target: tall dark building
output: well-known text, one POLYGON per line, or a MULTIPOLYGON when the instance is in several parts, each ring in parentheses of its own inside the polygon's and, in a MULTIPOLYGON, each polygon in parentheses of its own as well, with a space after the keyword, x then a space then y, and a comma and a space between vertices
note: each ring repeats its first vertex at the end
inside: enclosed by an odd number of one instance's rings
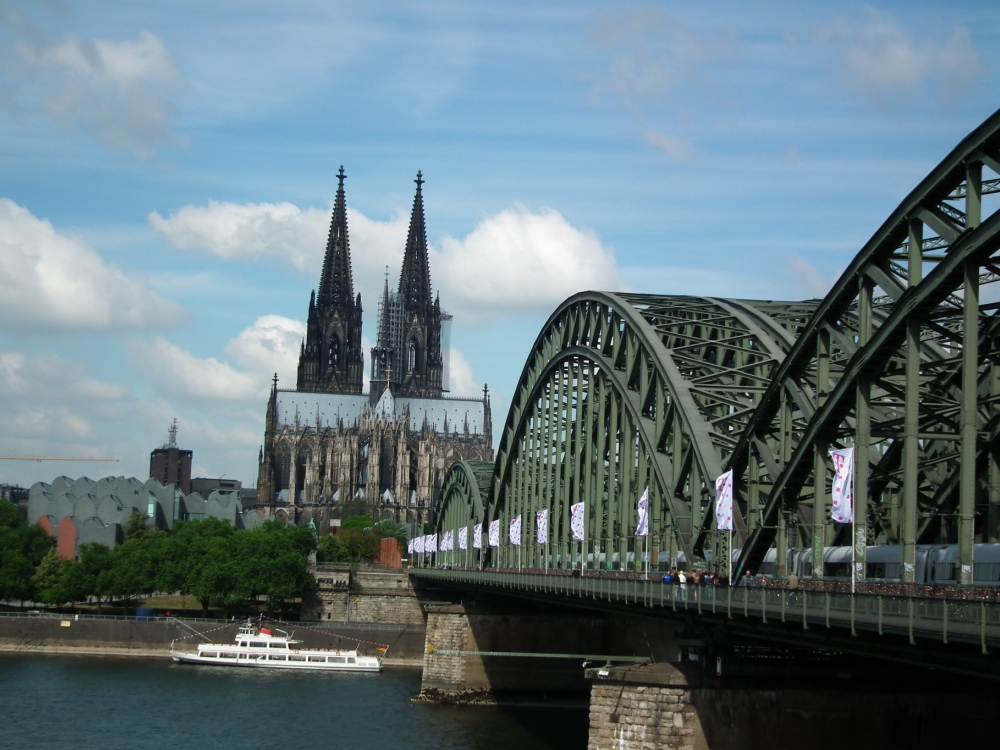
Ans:
POLYGON ((193 451, 179 449, 177 443, 177 422, 175 418, 169 429, 167 443, 151 452, 149 478, 158 480, 163 485, 174 484, 185 494, 191 494, 191 472, 193 451))
POLYGON ((371 399, 376 401, 388 383, 396 397, 442 398, 444 359, 442 349, 442 328, 451 318, 442 313, 439 300, 432 296, 422 194, 422 174, 417 172, 416 189, 397 292, 390 294, 387 279, 379 311, 378 343, 372 348, 371 399))
POLYGON ((310 297, 306 339, 301 349, 296 390, 280 390, 275 379, 266 412, 264 442, 260 454, 257 509, 263 518, 276 517, 300 523, 313 519, 322 534, 341 503, 362 501, 375 517, 418 524, 427 520, 450 465, 464 459, 492 460, 492 421, 487 387, 480 398, 446 398, 450 316, 441 309, 440 301, 432 295, 422 191, 424 182, 419 172, 398 287, 391 293, 387 274, 379 312, 377 343, 372 349, 370 393, 362 394, 361 299, 353 297, 342 168, 318 295, 310 297))
POLYGON ((302 345, 298 369, 297 386, 299 390, 358 394, 362 393, 363 353, 361 344, 362 324, 362 307, 360 294, 354 296, 344 188, 345 173, 342 166, 338 174, 338 186, 318 292, 313 291, 309 302, 306 338, 302 345))

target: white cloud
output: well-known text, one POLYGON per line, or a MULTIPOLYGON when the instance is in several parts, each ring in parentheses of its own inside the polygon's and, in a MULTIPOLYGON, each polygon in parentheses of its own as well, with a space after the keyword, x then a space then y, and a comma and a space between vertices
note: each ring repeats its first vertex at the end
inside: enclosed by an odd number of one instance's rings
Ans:
POLYGON ((864 21, 839 23, 819 29, 813 40, 831 43, 837 51, 841 78, 847 88, 859 97, 883 111, 898 111, 923 94, 945 105, 971 93, 986 71, 965 27, 953 27, 944 38, 917 38, 899 26, 891 14, 870 8, 864 21))
POLYGON ((482 390, 483 384, 476 379, 471 366, 461 351, 452 348, 450 352, 448 388, 451 395, 459 397, 473 397, 482 390))
POLYGON ((612 250, 604 247, 592 231, 573 227, 556 211, 549 209, 533 212, 523 206, 516 205, 495 216, 484 219, 465 239, 444 238, 441 251, 430 261, 440 283, 442 304, 464 322, 492 316, 549 311, 568 296, 584 290, 618 290, 622 285, 612 250))
POLYGON ((151 341, 134 341, 129 344, 130 355, 136 365, 144 370, 158 391, 177 397, 229 402, 250 399, 259 399, 264 391, 260 379, 236 370, 232 366, 213 357, 200 358, 161 337, 157 337, 151 341))
POLYGON ((827 278, 815 267, 796 255, 792 255, 787 258, 788 267, 794 280, 794 285, 797 289, 802 283, 808 291, 809 295, 816 298, 824 298, 836 281, 840 278, 840 274, 827 278))
POLYGON ((305 323, 276 315, 266 315, 257 319, 252 326, 244 330, 226 345, 224 353, 237 364, 260 379, 269 380, 276 372, 283 387, 296 379, 300 345, 306 334, 305 323))
MULTIPOLYGON (((432 278, 448 312, 461 314, 463 323, 483 316, 547 310, 571 294, 588 289, 618 289, 621 284, 612 252, 589 230, 573 228, 558 212, 547 208, 536 212, 517 205, 483 221, 464 239, 443 238, 441 251, 430 250, 432 278)), ((266 255, 282 258, 305 273, 318 273, 325 250, 329 214, 312 209, 303 211, 290 204, 239 204, 211 202, 206 207, 184 206, 167 220, 153 212, 148 220, 172 245, 187 250, 200 249, 225 258, 243 258, 266 255)), ((408 214, 399 213, 387 223, 373 220, 356 211, 347 212, 356 293, 361 293, 372 324, 388 267, 391 290, 397 284, 408 224, 408 214)))
POLYGON ((5 198, 0 198, 0 307, 0 326, 9 330, 53 329, 58 330, 95 330, 160 328, 175 325, 184 318, 183 312, 176 304, 157 294, 143 277, 127 275, 118 268, 108 265, 80 240, 58 233, 49 222, 35 217, 26 209, 5 198))
POLYGON ((95 380, 87 377, 84 366, 53 354, 42 354, 29 357, 22 353, 0 351, 0 400, 33 401, 46 403, 59 402, 74 402, 83 399, 90 401, 119 401, 128 397, 128 389, 119 384, 95 380))
POLYGON ((678 159, 689 159, 696 155, 696 151, 693 145, 689 139, 669 135, 664 133, 653 131, 647 131, 645 135, 647 141, 669 156, 672 156, 678 159))
POLYGON ((694 124, 693 108, 706 98, 706 91, 717 87, 717 79, 712 68, 734 56, 739 49, 739 38, 731 31, 715 35, 705 34, 657 7, 625 5, 599 15, 588 36, 595 47, 608 51, 610 55, 606 70, 596 83, 592 92, 596 101, 623 108, 639 121, 646 140, 668 156, 685 159, 694 153, 694 146, 685 138, 663 133, 689 127, 694 124))
MULTIPOLYGON (((61 444, 67 441, 94 441, 97 437, 96 432, 88 419, 67 406, 59 404, 23 404, 16 405, 12 410, 4 415, 4 430, 11 435, 17 435, 18 441, 42 439, 54 440, 61 444)), ((81 450, 78 455, 88 455, 81 450)), ((53 445, 47 442, 46 449, 53 445)))
POLYGON ((143 30, 135 41, 113 41, 101 39, 68 39, 59 44, 47 47, 26 42, 17 43, 16 48, 32 88, 29 94, 41 96, 46 110, 53 119, 65 125, 73 125, 95 134, 108 145, 129 149, 142 156, 149 156, 157 145, 174 141, 168 130, 175 108, 166 95, 177 82, 177 75, 166 47, 158 36, 143 30))
POLYGON ((208 206, 185 206, 165 219, 157 212, 150 213, 148 219, 152 227, 163 235, 170 244, 181 250, 203 250, 213 255, 229 260, 268 256, 284 259, 294 267, 303 271, 316 269, 323 256, 329 214, 316 209, 302 210, 290 203, 235 204, 227 202, 209 201, 208 206))

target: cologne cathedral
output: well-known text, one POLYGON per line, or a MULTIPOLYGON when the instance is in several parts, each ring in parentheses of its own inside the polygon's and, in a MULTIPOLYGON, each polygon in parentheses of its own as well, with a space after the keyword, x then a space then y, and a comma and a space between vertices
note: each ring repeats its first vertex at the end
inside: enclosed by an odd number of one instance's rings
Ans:
POLYGON ((354 294, 344 188, 345 175, 342 166, 319 285, 309 299, 306 337, 301 346, 295 390, 280 389, 276 375, 267 406, 264 442, 259 458, 258 515, 298 523, 314 522, 320 534, 326 533, 330 518, 341 516, 339 508, 349 502, 357 509, 359 501, 374 518, 412 524, 426 523, 450 465, 465 459, 493 461, 491 411, 487 387, 480 398, 446 397, 450 316, 442 310, 439 298, 432 296, 422 193, 423 179, 418 171, 415 196, 397 289, 390 292, 388 273, 379 305, 377 343, 372 349, 369 393, 363 393, 362 296, 354 294))

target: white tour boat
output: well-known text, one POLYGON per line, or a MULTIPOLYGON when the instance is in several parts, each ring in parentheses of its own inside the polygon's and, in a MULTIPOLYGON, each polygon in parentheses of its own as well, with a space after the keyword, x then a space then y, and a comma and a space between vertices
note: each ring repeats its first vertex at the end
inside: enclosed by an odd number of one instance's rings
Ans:
POLYGON ((363 672, 379 672, 381 668, 381 658, 377 656, 361 655, 355 650, 297 648, 302 641, 292 639, 286 632, 276 628, 260 627, 250 621, 240 626, 233 644, 199 643, 196 653, 175 650, 171 643, 171 656, 175 662, 245 667, 363 672))

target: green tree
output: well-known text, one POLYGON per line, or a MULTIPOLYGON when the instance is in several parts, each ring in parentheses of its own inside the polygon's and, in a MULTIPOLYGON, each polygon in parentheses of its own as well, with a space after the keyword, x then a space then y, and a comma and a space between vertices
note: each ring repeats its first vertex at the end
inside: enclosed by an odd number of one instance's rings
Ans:
POLYGON ((32 578, 32 584, 35 590, 34 599, 40 602, 52 605, 60 605, 73 600, 66 585, 69 571, 75 563, 59 558, 55 548, 51 548, 42 560, 32 578))
POLYGON ((124 537, 126 541, 143 538, 157 531, 155 526, 147 526, 148 520, 148 515, 138 512, 134 512, 129 517, 123 529, 124 537))
POLYGON ((356 515, 344 519, 341 524, 340 529, 341 532, 353 529, 366 530, 370 529, 375 525, 375 521, 371 516, 365 515, 356 515))
POLYGON ((352 558, 349 552, 339 534, 334 534, 322 538, 318 540, 317 549, 317 562, 337 563, 350 562, 352 558))
POLYGON ((276 521, 267 521, 257 529, 234 536, 235 559, 238 567, 239 582, 237 588, 239 598, 252 604, 262 597, 266 597, 269 606, 277 607, 291 599, 302 595, 315 583, 308 571, 310 553, 315 549, 316 540, 309 528, 292 526, 276 521))
POLYGON ((54 540, 38 526, 29 526, 13 504, 0 499, 0 599, 24 601, 33 597, 33 588, 32 579, 36 569, 46 555, 55 545, 54 540))
POLYGON ((112 551, 109 569, 101 573, 98 578, 98 585, 112 598, 121 599, 126 608, 140 595, 153 593, 156 589, 158 568, 162 561, 162 557, 164 532, 157 532, 146 537, 134 537, 115 547, 112 551))
POLYGON ((352 528, 345 531, 341 531, 338 535, 347 551, 349 561, 355 561, 368 560, 375 556, 378 552, 380 544, 379 538, 371 531, 352 528))
POLYGON ((71 601, 82 601, 96 595, 98 602, 98 610, 100 611, 104 594, 99 585, 100 575, 111 567, 111 549, 105 545, 95 542, 79 545, 78 550, 79 561, 73 564, 68 571, 65 585, 71 601))

